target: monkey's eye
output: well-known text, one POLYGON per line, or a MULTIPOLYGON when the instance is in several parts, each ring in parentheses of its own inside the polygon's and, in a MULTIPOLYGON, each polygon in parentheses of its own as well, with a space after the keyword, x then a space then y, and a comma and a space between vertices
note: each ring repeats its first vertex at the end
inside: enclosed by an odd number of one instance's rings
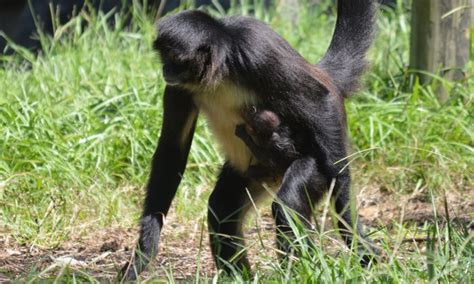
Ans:
POLYGON ((179 60, 173 59, 175 60, 170 60, 166 62, 168 64, 178 69, 186 69, 188 66, 188 62, 180 60, 179 60))
POLYGON ((176 53, 174 51, 170 50, 171 51, 168 51, 166 55, 167 57, 168 58, 173 60, 176 59, 176 53))

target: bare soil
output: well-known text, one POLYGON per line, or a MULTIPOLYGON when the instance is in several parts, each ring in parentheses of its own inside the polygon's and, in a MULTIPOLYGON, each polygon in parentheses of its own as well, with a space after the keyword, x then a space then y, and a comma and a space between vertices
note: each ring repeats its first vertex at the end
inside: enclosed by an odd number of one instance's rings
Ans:
MULTIPOLYGON (((118 271, 131 255, 137 235, 137 229, 111 228, 98 229, 82 236, 73 236, 59 247, 46 249, 24 244, 16 244, 12 237, 7 235, 0 236, 0 283, 43 273, 39 277, 50 277, 66 266, 73 270, 83 271, 99 280, 106 281, 114 280, 118 271)), ((176 280, 194 278, 200 276, 211 277, 216 272, 209 249, 207 231, 204 225, 190 222, 178 226, 175 214, 171 211, 162 235, 159 255, 144 275, 144 277, 157 276, 162 278, 171 277, 176 280)), ((407 223, 422 224, 435 218, 433 207, 436 207, 438 219, 446 219, 444 197, 440 197, 432 204, 431 200, 422 200, 421 195, 401 196, 375 188, 365 190, 358 195, 359 211, 362 223, 370 228, 385 227, 390 228, 393 223, 407 223)), ((273 265, 270 259, 260 259, 259 255, 276 255, 272 252, 274 227, 270 214, 265 210, 246 230, 247 244, 251 247, 249 251, 250 259, 259 267, 273 265)), ((449 218, 465 224, 472 230, 474 229, 474 189, 464 193, 450 193, 446 198, 449 218)))

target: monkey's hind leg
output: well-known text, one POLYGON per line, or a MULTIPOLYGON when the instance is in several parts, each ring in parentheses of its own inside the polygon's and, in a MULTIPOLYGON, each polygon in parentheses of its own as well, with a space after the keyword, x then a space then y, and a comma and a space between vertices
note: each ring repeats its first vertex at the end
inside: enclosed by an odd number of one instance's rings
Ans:
POLYGON ((335 208, 336 212, 339 216, 338 223, 339 230, 342 237, 349 248, 355 245, 362 264, 367 266, 372 261, 376 261, 376 256, 380 254, 379 250, 375 246, 371 240, 365 236, 359 222, 359 217, 356 210, 351 210, 350 185, 350 177, 349 170, 345 169, 341 174, 336 177, 335 192, 333 196, 335 203, 335 208), (355 244, 354 240, 354 236, 358 237, 355 244))
POLYGON ((215 187, 209 199, 208 216, 208 223, 212 253, 218 269, 222 269, 229 274, 236 273, 250 273, 250 265, 246 257, 244 240, 241 228, 242 224, 242 219, 250 205, 250 200, 247 190, 248 180, 239 173, 227 163, 223 167, 215 187))
MULTIPOLYGON (((305 157, 294 161, 286 171, 279 191, 277 194, 277 200, 272 203, 272 211, 277 228, 277 248, 284 253, 282 260, 285 260, 290 252, 294 251, 294 241, 297 239, 293 230, 302 224, 305 229, 311 227, 311 221, 313 205, 321 196, 320 184, 325 185, 324 178, 317 170, 316 161, 311 157, 305 157)), ((312 241, 307 237, 305 241, 306 245, 313 245, 312 241)))

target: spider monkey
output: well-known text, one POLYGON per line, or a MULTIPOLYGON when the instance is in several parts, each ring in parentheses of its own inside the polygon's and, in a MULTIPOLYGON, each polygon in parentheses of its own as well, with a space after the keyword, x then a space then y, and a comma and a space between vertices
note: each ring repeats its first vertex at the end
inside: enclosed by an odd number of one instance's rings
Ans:
POLYGON ((297 143, 293 137, 293 133, 289 127, 281 122, 277 114, 269 110, 263 110, 252 107, 244 111, 243 116, 245 123, 237 125, 235 131, 235 135, 241 139, 245 143, 260 164, 254 165, 250 165, 245 173, 248 178, 258 179, 268 177, 272 171, 280 171, 281 174, 288 168, 291 163, 303 154, 296 149, 296 144, 302 145, 298 143, 303 141, 300 136, 295 136, 296 139, 300 138, 297 143))
MULTIPOLYGON (((141 228, 136 252, 131 261, 124 266, 121 276, 128 280, 135 279, 157 253, 164 218, 168 211, 184 172, 198 114, 203 113, 226 159, 208 203, 208 224, 211 248, 217 267, 227 272, 251 270, 245 252, 241 224, 246 212, 254 200, 265 191, 260 181, 246 175, 247 169, 257 160, 251 150, 235 133, 237 125, 245 123, 242 111, 254 105, 273 111, 291 132, 291 136, 302 140, 296 143, 304 154, 288 166, 281 179, 272 208, 277 228, 289 227, 289 220, 282 214, 284 206, 295 212, 300 220, 311 220, 311 207, 332 184, 335 209, 340 217, 338 224, 342 237, 348 245, 352 245, 353 231, 361 239, 366 239, 356 219, 349 210, 350 182, 349 169, 339 161, 347 156, 346 119, 343 100, 357 88, 359 79, 367 65, 365 55, 372 41, 375 8, 372 0, 340 0, 337 7, 338 16, 333 37, 325 56, 315 65, 308 62, 281 37, 265 24, 253 18, 238 16, 215 18, 201 11, 184 11, 161 20, 154 46, 161 58, 166 85, 163 98, 164 114, 160 138, 153 159, 141 221, 141 228)), ((285 252, 289 252, 289 243, 282 231, 277 231, 277 245, 285 252)), ((359 245, 358 249, 364 262, 371 253, 359 245)), ((272 178, 280 178, 280 173, 267 173, 272 178)))
MULTIPOLYGON (((250 150, 258 162, 256 165, 250 165, 244 174, 251 179, 262 180, 268 177, 280 176, 290 169, 288 175, 292 175, 295 171, 301 177, 305 179, 304 187, 309 198, 306 203, 311 204, 312 200, 318 200, 322 194, 321 189, 325 187, 324 182, 319 176, 315 159, 303 151, 305 135, 293 133, 289 127, 281 122, 277 114, 269 110, 259 110, 255 106, 244 112, 243 117, 245 124, 240 124, 236 126, 235 135, 241 139, 250 150), (312 167, 302 167, 297 165, 304 164, 312 165, 312 167)), ((277 244, 280 250, 287 252, 291 250, 286 239, 294 238, 292 230, 290 226, 286 225, 286 219, 285 212, 281 210, 280 206, 274 204, 273 208, 273 214, 278 226, 277 244)), ((300 220, 309 228, 311 225, 310 221, 304 218, 300 220)), ((312 245, 311 239, 305 239, 308 245, 312 245)), ((306 217, 312 212, 305 212, 308 214, 302 217, 306 217)), ((309 207, 302 210, 309 211, 309 207)))

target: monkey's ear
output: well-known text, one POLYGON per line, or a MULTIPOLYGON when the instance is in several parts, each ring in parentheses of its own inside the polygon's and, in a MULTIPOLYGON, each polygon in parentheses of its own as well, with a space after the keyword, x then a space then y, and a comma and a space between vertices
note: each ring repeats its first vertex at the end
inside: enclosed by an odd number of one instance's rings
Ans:
POLYGON ((205 66, 205 70, 204 79, 206 83, 211 85, 218 82, 223 76, 223 68, 225 61, 225 52, 219 46, 215 45, 212 46, 208 45, 204 45, 199 47, 197 51, 201 53, 202 58, 205 58, 205 62, 203 62, 205 66))
POLYGON ((197 48, 196 52, 201 62, 201 64, 209 64, 212 58, 211 56, 212 52, 211 51, 211 47, 208 45, 202 45, 197 48))

